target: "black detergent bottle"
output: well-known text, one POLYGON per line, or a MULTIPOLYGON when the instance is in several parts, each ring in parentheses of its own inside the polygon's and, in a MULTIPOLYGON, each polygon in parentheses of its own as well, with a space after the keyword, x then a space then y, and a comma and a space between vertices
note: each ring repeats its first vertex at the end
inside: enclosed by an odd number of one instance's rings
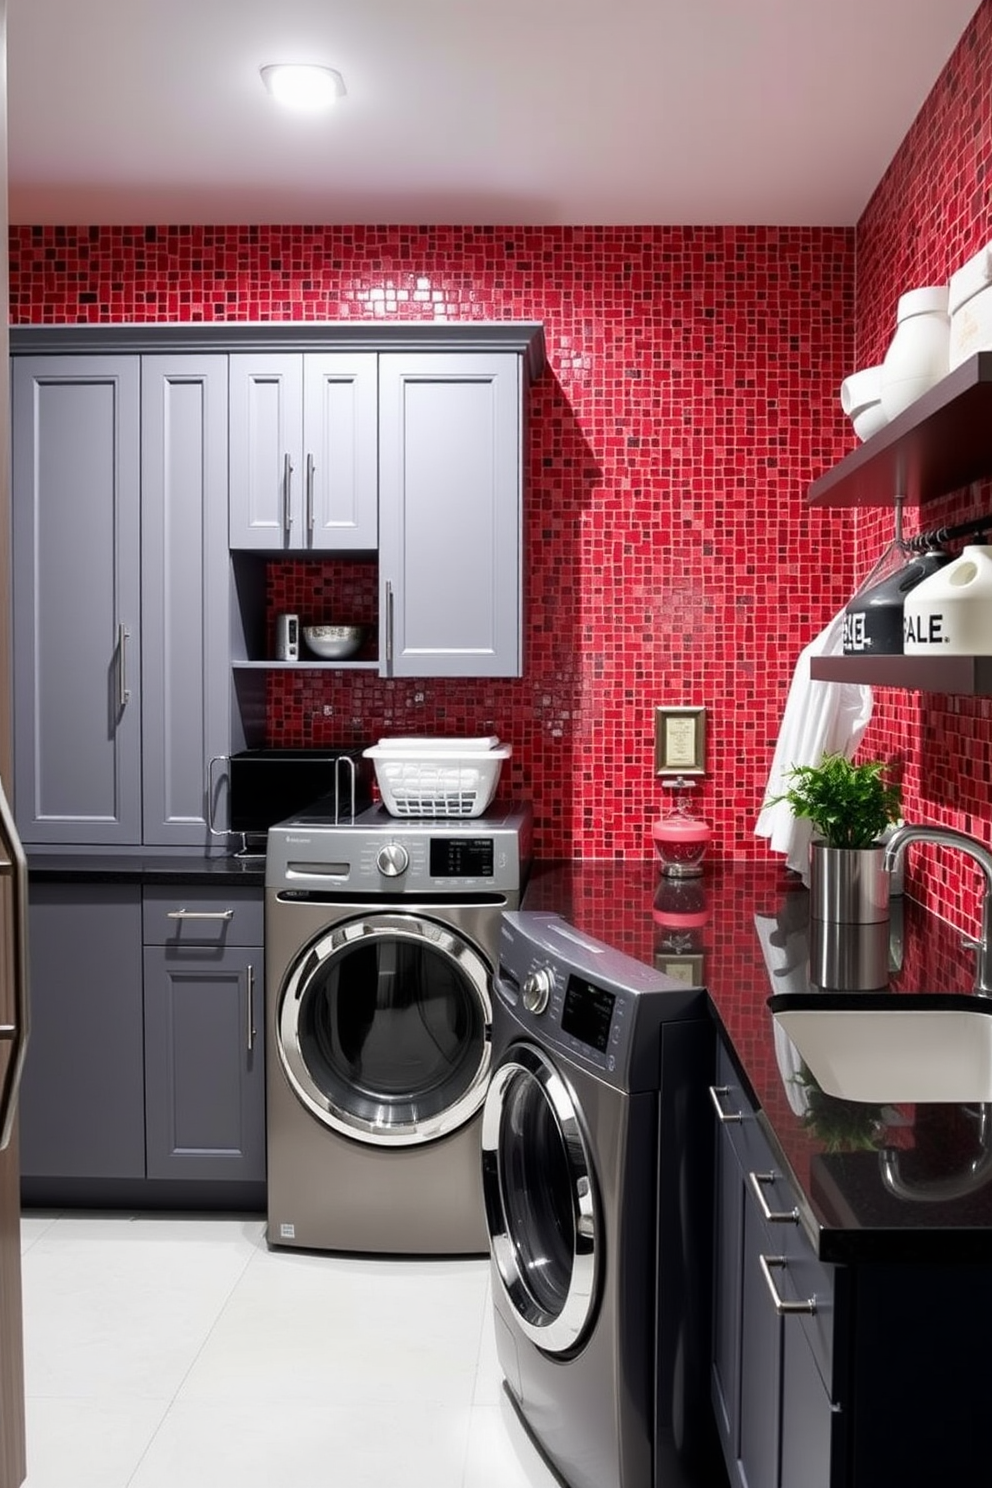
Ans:
POLYGON ((907 561, 878 581, 860 589, 845 608, 843 628, 843 655, 878 655, 899 654, 903 653, 903 608, 906 597, 916 586, 949 563, 952 555, 940 546, 934 545, 920 554, 907 557, 907 561))

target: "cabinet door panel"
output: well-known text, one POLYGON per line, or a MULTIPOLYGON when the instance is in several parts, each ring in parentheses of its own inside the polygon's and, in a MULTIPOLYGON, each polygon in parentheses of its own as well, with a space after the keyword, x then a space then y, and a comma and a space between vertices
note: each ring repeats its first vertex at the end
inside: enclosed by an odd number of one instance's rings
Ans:
POLYGON ((521 671, 521 474, 520 470, 521 404, 519 359, 513 355, 386 355, 380 357, 380 578, 381 650, 390 672, 398 676, 513 676, 521 671))
POLYGON ((308 355, 304 356, 304 502, 302 544, 314 550, 374 550, 378 535, 378 459, 377 444, 378 404, 377 357, 375 353, 308 355))
POLYGON ((305 478, 302 456, 302 358, 297 354, 243 355, 230 356, 230 548, 279 551, 301 544, 303 483, 305 478))
POLYGON ((145 948, 145 1065, 148 1178, 264 1179, 264 1076, 262 1046, 262 949, 230 948, 209 957, 174 946, 145 948))
POLYGON ((735 1461, 739 1455, 739 1435, 741 1264, 743 1237, 743 1190, 740 1171, 724 1128, 718 1129, 715 1219, 715 1268, 714 1275, 712 1397, 717 1428, 728 1461, 735 1461))
POLYGON ((31 1028, 20 1099, 21 1164, 23 1176, 49 1178, 140 1178, 144 1176, 144 1103, 141 974, 141 894, 138 885, 86 885, 35 883, 29 895, 31 1028))
POLYGON ((831 1464, 833 1453, 834 1424, 837 1419, 811 1351, 796 1318, 788 1318, 783 1331, 781 1488, 831 1488, 831 1464))
POLYGON ((144 639, 143 758, 144 841, 148 844, 210 846, 207 773, 210 759, 227 755, 230 741, 228 552, 227 547, 227 357, 144 357, 142 364, 142 603, 144 639))
POLYGON ((742 1289, 742 1332, 739 1457, 742 1483, 748 1488, 778 1488, 781 1387, 782 1320, 776 1312, 759 1264, 759 1256, 775 1253, 774 1245, 752 1202, 744 1203, 744 1243, 742 1289))
POLYGON ((26 843, 138 844, 141 840, 140 763, 140 657, 139 377, 137 359, 128 357, 16 358, 13 367, 13 568, 16 815, 26 843))

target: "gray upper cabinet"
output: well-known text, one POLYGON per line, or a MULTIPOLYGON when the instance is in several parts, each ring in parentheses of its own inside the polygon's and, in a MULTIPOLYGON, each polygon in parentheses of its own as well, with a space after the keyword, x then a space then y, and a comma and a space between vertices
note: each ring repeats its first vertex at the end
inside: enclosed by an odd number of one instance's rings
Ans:
POLYGON ((242 353, 231 356, 230 460, 231 464, 230 548, 278 552, 371 551, 377 544, 377 357, 373 351, 288 354, 242 353))
POLYGON ((510 352, 383 354, 379 369, 380 405, 380 657, 387 676, 519 676, 522 670, 521 602, 523 370, 520 357, 510 352))
POLYGON ((15 805, 19 830, 26 843, 76 842, 117 845, 141 841, 140 710, 141 683, 139 469, 139 366, 136 357, 89 356, 16 358, 12 368, 15 805))
POLYGON ((143 691, 142 698, 143 840, 146 845, 210 845, 208 762, 227 753, 230 737, 229 561, 227 547, 227 358, 223 356, 148 356, 141 358, 143 691))

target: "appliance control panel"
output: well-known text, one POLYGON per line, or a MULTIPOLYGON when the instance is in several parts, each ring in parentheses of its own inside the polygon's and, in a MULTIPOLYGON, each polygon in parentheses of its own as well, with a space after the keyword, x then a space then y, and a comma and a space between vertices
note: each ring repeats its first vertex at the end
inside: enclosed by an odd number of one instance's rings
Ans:
POLYGON ((494 987, 497 998, 525 1031, 544 1047, 557 1049, 622 1088, 642 1088, 630 1082, 657 1076, 659 1049, 649 1047, 662 1021, 700 1015, 706 994, 588 937, 558 915, 523 911, 504 911, 500 930, 497 972, 494 987))

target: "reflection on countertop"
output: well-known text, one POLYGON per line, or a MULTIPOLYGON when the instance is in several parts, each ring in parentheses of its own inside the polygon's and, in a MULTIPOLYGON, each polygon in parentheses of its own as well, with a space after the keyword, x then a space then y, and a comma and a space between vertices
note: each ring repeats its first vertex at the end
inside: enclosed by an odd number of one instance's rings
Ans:
MULTIPOLYGON (((818 964, 818 935, 810 936, 807 890, 779 865, 711 862, 702 878, 682 883, 660 877, 654 862, 588 861, 538 863, 530 879, 524 908, 560 912, 581 930, 670 974, 704 984, 767 1135, 801 1196, 804 1221, 822 1258, 987 1259, 992 1214, 992 1110, 980 1103, 873 1105, 833 1098, 818 1090, 790 1042, 775 1023, 766 1002, 774 992, 810 992, 810 956, 818 964)), ((885 933, 889 990, 970 994, 974 978, 973 954, 962 948, 960 933, 909 898, 893 901, 893 914, 885 933)), ((880 953, 874 945, 865 953, 876 967, 880 953)))

